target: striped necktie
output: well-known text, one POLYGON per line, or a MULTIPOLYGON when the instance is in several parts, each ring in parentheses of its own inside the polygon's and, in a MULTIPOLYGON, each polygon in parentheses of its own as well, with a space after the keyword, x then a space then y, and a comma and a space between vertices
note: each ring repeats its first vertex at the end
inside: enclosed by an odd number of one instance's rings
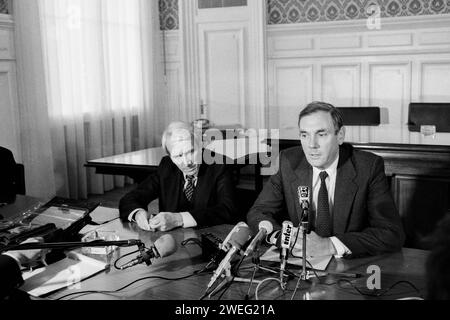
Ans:
POLYGON ((329 237, 332 235, 331 216, 330 218, 329 204, 328 193, 325 181, 328 176, 327 171, 322 171, 319 175, 321 180, 321 184, 318 195, 317 214, 316 219, 315 230, 318 235, 322 237, 329 237))
POLYGON ((195 176, 193 175, 187 175, 186 178, 187 182, 185 186, 184 192, 187 199, 190 203, 192 200, 192 199, 194 191, 194 182, 195 176))

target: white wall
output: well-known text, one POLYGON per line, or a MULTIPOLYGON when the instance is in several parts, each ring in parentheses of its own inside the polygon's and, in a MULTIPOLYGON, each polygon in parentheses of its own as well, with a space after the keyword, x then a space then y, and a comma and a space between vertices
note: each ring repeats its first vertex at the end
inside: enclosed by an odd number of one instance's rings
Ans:
MULTIPOLYGON (((365 20, 279 25, 266 26, 267 30, 266 72, 267 80, 266 91, 268 103, 264 106, 266 127, 281 129, 281 138, 297 138, 297 117, 301 107, 312 100, 325 100, 337 106, 379 106, 381 110, 382 124, 376 127, 348 127, 346 140, 356 142, 420 143, 450 145, 450 133, 438 133, 434 139, 424 138, 418 133, 410 133, 407 126, 408 108, 409 102, 450 102, 450 15, 394 18, 382 18, 380 30, 368 30, 365 20)), ((172 117, 186 116, 183 112, 183 102, 179 100, 178 88, 184 87, 180 69, 181 57, 179 47, 180 31, 169 31, 166 43, 169 75, 166 86, 170 102, 165 108, 166 122, 172 117)), ((254 116, 246 109, 247 123, 256 123, 249 118, 254 116)))

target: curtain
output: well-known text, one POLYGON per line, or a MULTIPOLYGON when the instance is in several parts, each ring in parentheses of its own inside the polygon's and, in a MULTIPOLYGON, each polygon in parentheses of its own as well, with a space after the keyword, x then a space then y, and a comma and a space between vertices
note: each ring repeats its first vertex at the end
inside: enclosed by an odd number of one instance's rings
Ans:
POLYGON ((25 169, 26 194, 46 201, 55 195, 55 178, 53 156, 50 131, 50 123, 48 115, 47 100, 45 81, 45 71, 43 61, 41 36, 37 1, 19 0, 14 0, 13 5, 14 25, 15 23, 14 37, 17 71, 17 91, 22 159, 25 169))
POLYGON ((154 146, 157 142, 155 138, 157 126, 155 112, 155 79, 156 71, 154 60, 158 57, 157 12, 155 1, 140 0, 38 0, 39 18, 42 41, 43 61, 45 72, 45 83, 56 195, 73 198, 86 198, 89 193, 102 193, 115 187, 122 187, 127 181, 124 177, 99 175, 84 166, 87 160, 95 159, 154 146))

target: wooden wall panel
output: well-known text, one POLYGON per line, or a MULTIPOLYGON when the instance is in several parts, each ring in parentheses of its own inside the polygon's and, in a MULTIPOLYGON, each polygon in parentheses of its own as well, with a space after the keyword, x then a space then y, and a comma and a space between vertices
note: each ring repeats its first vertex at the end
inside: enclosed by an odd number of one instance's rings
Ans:
POLYGON ((405 125, 407 122, 407 115, 410 87, 410 63, 401 63, 397 64, 393 63, 386 64, 382 63, 371 63, 369 66, 369 104, 375 106, 380 106, 382 109, 382 122, 379 127, 371 127, 371 141, 382 142, 392 142, 392 136, 398 138, 399 142, 405 143, 409 143, 409 136, 405 125))
MULTIPOLYGON (((347 141, 430 144, 450 145, 450 134, 439 133, 432 137, 425 138, 418 133, 409 133, 407 123, 409 102, 450 102, 450 70, 448 57, 450 56, 450 17, 444 15, 439 17, 408 17, 382 20, 382 28, 377 31, 371 30, 361 21, 343 21, 337 22, 268 26, 268 63, 269 75, 268 79, 269 109, 267 113, 268 119, 282 113, 285 119, 298 117, 299 109, 295 115, 293 110, 288 110, 275 102, 283 100, 279 96, 295 97, 296 101, 290 104, 301 106, 304 101, 323 100, 330 102, 339 107, 352 106, 379 106, 381 110, 382 124, 378 127, 350 127, 347 131, 347 141), (278 79, 272 76, 280 66, 294 65, 309 64, 313 65, 312 98, 298 91, 295 83, 299 81, 295 72, 291 72, 291 79, 288 71, 284 70, 283 82, 288 84, 284 87, 279 83, 275 83, 278 79)), ((281 138, 296 138, 291 132, 284 133, 282 129, 281 138)), ((284 127, 289 125, 283 122, 284 127)))

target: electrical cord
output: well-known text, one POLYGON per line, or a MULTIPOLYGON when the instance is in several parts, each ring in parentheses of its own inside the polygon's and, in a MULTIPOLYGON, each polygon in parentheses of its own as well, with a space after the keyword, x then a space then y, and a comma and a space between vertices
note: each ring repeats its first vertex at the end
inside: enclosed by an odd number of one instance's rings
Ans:
POLYGON ((412 282, 404 280, 397 281, 388 288, 384 290, 379 290, 372 292, 364 292, 359 288, 353 284, 350 280, 344 279, 339 279, 337 282, 338 287, 341 289, 346 289, 341 286, 342 281, 343 282, 347 283, 362 296, 379 297, 385 296, 395 287, 400 284, 407 284, 413 288, 419 295, 423 299, 422 294, 420 291, 412 282))
POLYGON ((207 269, 203 268, 202 269, 195 271, 191 274, 186 276, 174 278, 170 278, 161 276, 150 276, 137 279, 118 289, 114 290, 89 290, 70 293, 60 297, 55 300, 60 300, 67 297, 74 295, 78 295, 82 296, 83 295, 95 293, 106 294, 110 294, 117 293, 140 281, 151 279, 157 279, 170 281, 174 281, 186 279, 202 273, 207 269))
POLYGON ((188 238, 190 239, 183 240, 181 243, 182 246, 184 246, 189 243, 192 242, 200 246, 200 248, 203 248, 202 242, 199 239, 195 238, 188 238))
MULTIPOLYGON (((114 265, 114 267, 118 270, 122 270, 122 268, 117 266, 118 261, 119 261, 124 258, 128 256, 136 253, 140 251, 141 250, 137 250, 132 252, 131 252, 121 256, 115 260, 114 265)), ((150 250, 149 249, 145 247, 146 250, 150 250)))
POLYGON ((258 284, 255 290, 255 300, 259 300, 259 298, 258 293, 261 285, 265 282, 271 280, 277 281, 280 285, 280 286, 282 285, 280 279, 271 277, 270 277, 268 278, 267 278, 263 280, 259 283, 258 284))

